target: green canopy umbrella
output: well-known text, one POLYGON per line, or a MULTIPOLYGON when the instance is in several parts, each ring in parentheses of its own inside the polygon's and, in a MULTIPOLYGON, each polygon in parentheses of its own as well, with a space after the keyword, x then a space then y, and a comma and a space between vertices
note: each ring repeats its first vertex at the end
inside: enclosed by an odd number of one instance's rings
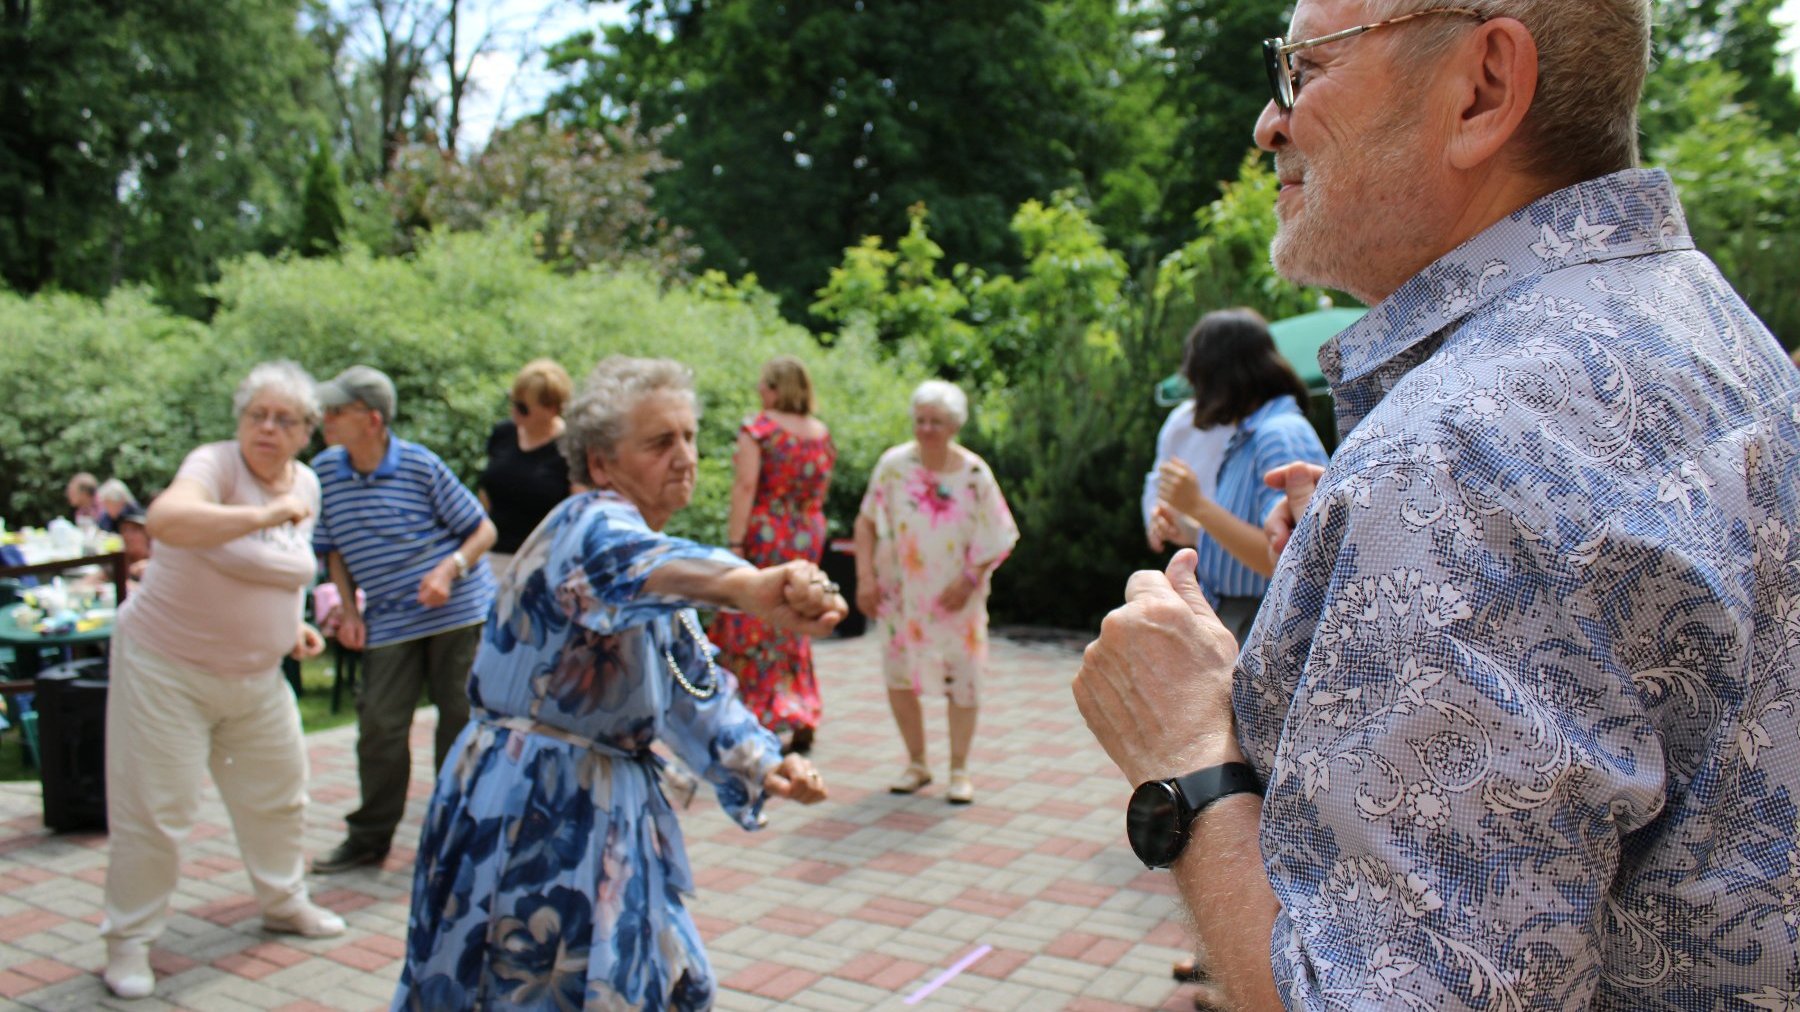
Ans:
MULTIPOLYGON (((1307 313, 1271 323, 1270 330, 1278 350, 1289 362, 1310 391, 1316 394, 1324 392, 1327 385, 1317 365, 1318 350, 1334 336, 1362 317, 1368 310, 1359 308, 1334 308, 1307 313)), ((1160 406, 1172 406, 1192 396, 1192 389, 1180 374, 1176 372, 1156 385, 1156 400, 1160 406)))

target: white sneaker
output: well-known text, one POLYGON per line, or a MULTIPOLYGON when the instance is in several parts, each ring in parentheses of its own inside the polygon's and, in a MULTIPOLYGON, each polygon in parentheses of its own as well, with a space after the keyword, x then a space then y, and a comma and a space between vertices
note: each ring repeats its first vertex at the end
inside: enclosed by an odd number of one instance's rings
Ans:
POLYGON ((307 900, 300 900, 291 910, 278 913, 264 913, 263 926, 267 931, 297 935, 310 938, 332 937, 343 934, 347 927, 346 922, 338 915, 307 900))
POLYGON ((123 999, 139 999, 149 996, 154 990, 155 978, 148 961, 148 948, 137 944, 108 946, 108 963, 102 975, 104 983, 114 996, 123 999))

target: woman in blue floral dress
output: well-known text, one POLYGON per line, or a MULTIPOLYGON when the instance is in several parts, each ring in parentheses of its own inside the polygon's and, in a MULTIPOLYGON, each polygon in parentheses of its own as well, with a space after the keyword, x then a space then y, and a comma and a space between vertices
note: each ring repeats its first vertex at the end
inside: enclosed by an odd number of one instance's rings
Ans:
POLYGON ((713 786, 724 809, 747 830, 757 828, 764 799, 771 794, 810 803, 826 796, 820 776, 803 756, 781 757, 779 743, 739 702, 729 675, 715 666, 691 606, 733 607, 802 633, 823 634, 845 614, 845 603, 815 566, 802 560, 758 571, 727 552, 659 533, 670 517, 691 499, 695 482, 695 405, 688 371, 676 362, 613 357, 600 363, 570 408, 564 439, 573 477, 597 489, 559 505, 522 546, 496 600, 470 677, 472 716, 438 779, 419 845, 404 969, 393 1005, 397 1009, 706 1009, 713 1003, 714 976, 681 895, 694 890, 679 823, 661 789, 651 743, 659 739, 713 786))

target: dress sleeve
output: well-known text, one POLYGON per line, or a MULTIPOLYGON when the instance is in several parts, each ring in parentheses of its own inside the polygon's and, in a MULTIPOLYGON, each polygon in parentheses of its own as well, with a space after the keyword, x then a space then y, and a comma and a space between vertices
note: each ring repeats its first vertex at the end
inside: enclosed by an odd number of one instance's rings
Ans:
POLYGON ((971 506, 972 530, 967 542, 965 564, 972 566, 997 565, 1007 557, 1019 538, 1019 531, 1005 499, 985 462, 977 460, 971 480, 972 501, 971 506))
POLYGON ((605 512, 580 530, 581 542, 575 563, 571 565, 557 592, 565 611, 577 624, 603 635, 649 622, 658 615, 702 603, 645 591, 644 585, 650 574, 665 565, 686 560, 707 561, 734 568, 749 565, 726 550, 651 531, 633 509, 599 506, 605 512))
POLYGON ((1321 490, 1278 569, 1234 680, 1234 706, 1246 750, 1268 764, 1260 849, 1281 908, 1270 940, 1274 975, 1290 1008, 1586 1008, 1604 967, 1595 926, 1621 914, 1606 900, 1628 835, 1659 815, 1667 779, 1660 745, 1627 670, 1592 630, 1603 628, 1576 564, 1513 524, 1518 511, 1457 486, 1436 447, 1418 447, 1404 458, 1353 463, 1321 490))
MULTIPOLYGON (((707 679, 716 680, 717 692, 702 701, 677 685, 672 686, 662 739, 685 764, 712 785, 722 809, 744 829, 757 829, 766 795, 762 787, 765 776, 780 763, 780 741, 760 724, 739 698, 736 680, 726 668, 714 666, 709 675, 678 615, 669 626, 677 645, 668 652, 697 686, 707 679)), ((703 639, 700 647, 709 656, 717 655, 717 648, 703 639)))
POLYGON ((780 428, 777 423, 768 417, 766 413, 759 413, 745 420, 739 429, 760 444, 780 428))

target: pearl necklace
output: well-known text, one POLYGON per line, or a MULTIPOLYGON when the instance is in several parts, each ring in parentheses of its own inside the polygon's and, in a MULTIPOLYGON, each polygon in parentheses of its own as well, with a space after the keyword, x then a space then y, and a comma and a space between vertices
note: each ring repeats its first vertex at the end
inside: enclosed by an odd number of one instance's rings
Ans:
POLYGON ((677 613, 678 619, 694 641, 696 649, 705 660, 710 682, 703 690, 687 680, 668 647, 663 648, 663 655, 669 671, 679 686, 690 695, 699 700, 708 700, 717 693, 720 680, 716 666, 706 647, 706 642, 690 610, 683 609, 677 613))

